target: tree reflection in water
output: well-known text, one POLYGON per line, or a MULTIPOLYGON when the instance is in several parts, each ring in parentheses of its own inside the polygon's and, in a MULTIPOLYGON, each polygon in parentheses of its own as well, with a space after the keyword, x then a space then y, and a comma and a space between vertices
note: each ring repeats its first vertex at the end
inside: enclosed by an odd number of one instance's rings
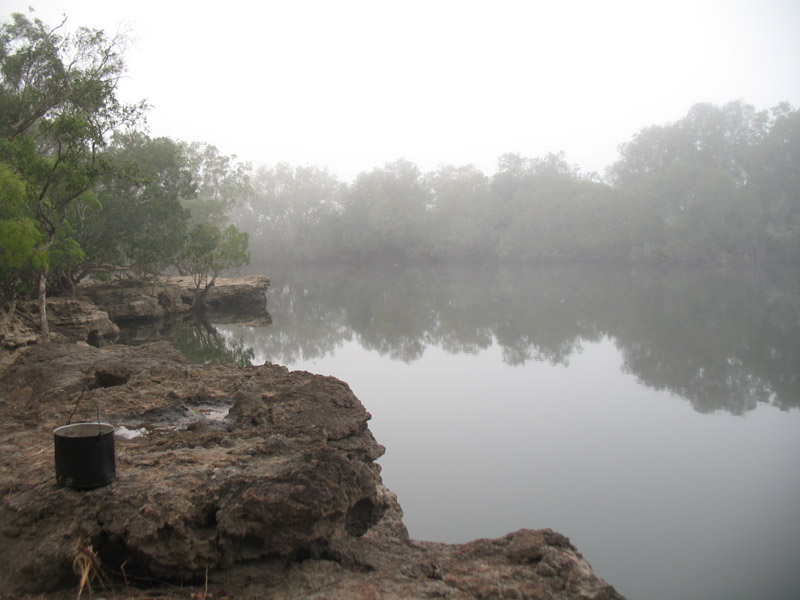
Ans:
POLYGON ((249 356, 284 364, 322 357, 353 339, 369 350, 406 362, 420 360, 427 346, 438 346, 450 353, 474 353, 498 343, 508 364, 519 365, 533 360, 565 365, 583 343, 612 338, 624 359, 624 369, 648 386, 671 392, 689 400, 697 411, 741 414, 764 402, 786 409, 800 406, 800 279, 795 271, 779 269, 727 270, 693 267, 656 267, 648 269, 593 264, 537 266, 435 266, 308 267, 262 270, 273 279, 267 302, 275 321, 267 327, 223 327, 224 338, 200 333, 185 334, 185 354, 192 357, 191 340, 224 356, 220 341, 239 363, 249 356))
MULTIPOLYGON (((181 319, 166 320, 153 323, 123 326, 120 332, 120 342, 131 345, 138 345, 157 340, 167 340, 189 361, 199 364, 236 363, 244 365, 252 364, 254 357, 254 349, 242 341, 219 331, 209 320, 214 315, 197 315, 193 314, 181 319)), ((264 327, 270 322, 269 317, 260 321, 264 327)), ((238 319, 233 318, 234 323, 238 319)))

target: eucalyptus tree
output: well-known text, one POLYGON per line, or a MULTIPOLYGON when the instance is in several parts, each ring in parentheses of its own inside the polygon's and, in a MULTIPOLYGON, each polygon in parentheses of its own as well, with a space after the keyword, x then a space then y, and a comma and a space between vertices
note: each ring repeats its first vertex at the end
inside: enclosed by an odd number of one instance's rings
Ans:
POLYGON ((251 259, 248 249, 248 233, 239 231, 234 225, 228 225, 224 229, 213 223, 207 222, 194 225, 189 231, 186 242, 178 259, 181 270, 190 276, 195 286, 193 308, 202 311, 205 305, 205 299, 209 291, 213 287, 218 276, 229 270, 237 271, 251 259))
POLYGON ((136 276, 151 275, 154 281, 168 267, 174 265, 183 273, 196 277, 199 291, 211 287, 215 278, 225 269, 238 267, 247 261, 247 235, 232 225, 225 225, 225 210, 240 199, 238 193, 250 188, 230 157, 221 157, 214 147, 196 143, 190 144, 162 137, 153 139, 143 133, 134 131, 115 135, 106 153, 109 164, 113 167, 97 186, 97 202, 74 202, 72 221, 75 225, 76 237, 82 244, 86 258, 75 278, 79 278, 89 272, 122 272, 136 276))
POLYGON ((13 314, 17 298, 21 293, 32 291, 33 274, 40 256, 36 252, 42 241, 43 236, 37 227, 35 220, 28 215, 26 204, 26 184, 5 164, 0 164, 0 283, 0 298, 8 311, 9 315, 13 314))
MULTIPOLYGON (((136 123, 144 108, 143 104, 124 104, 117 97, 117 85, 125 71, 124 40, 121 36, 108 38, 103 31, 82 27, 72 32, 65 31, 65 20, 54 28, 37 19, 16 12, 7 23, 0 25, 0 163, 6 164, 6 169, 26 185, 24 217, 35 221, 38 238, 35 245, 38 296, 42 339, 47 340, 49 335, 46 311, 47 276, 58 254, 53 250, 61 234, 63 242, 61 256, 74 258, 81 251, 65 232, 70 206, 79 198, 90 199, 95 184, 107 170, 108 166, 102 155, 108 136, 113 130, 136 123)), ((2 202, 10 202, 5 194, 2 202)))
POLYGON ((186 237, 189 212, 181 203, 196 195, 196 181, 180 143, 165 137, 152 139, 139 131, 114 134, 106 155, 113 168, 97 185, 96 202, 75 201, 70 219, 74 226, 76 239, 81 245, 86 258, 72 276, 76 282, 90 273, 122 272, 155 277, 170 265, 175 264, 186 237))
POLYGON ((180 142, 182 153, 188 169, 192 173, 195 189, 193 194, 183 199, 184 206, 190 211, 192 224, 212 222, 222 226, 228 222, 230 213, 238 205, 248 200, 253 192, 250 183, 251 166, 246 163, 237 162, 235 155, 229 156, 221 154, 215 145, 202 142, 180 142))

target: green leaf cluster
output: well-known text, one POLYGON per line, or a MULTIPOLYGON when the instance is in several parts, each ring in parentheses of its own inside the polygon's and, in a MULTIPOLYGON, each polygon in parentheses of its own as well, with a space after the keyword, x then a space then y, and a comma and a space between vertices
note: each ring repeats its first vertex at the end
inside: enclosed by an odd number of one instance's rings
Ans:
POLYGON ((38 292, 43 336, 47 338, 46 290, 62 291, 88 276, 149 276, 154 279, 173 265, 210 283, 225 269, 239 267, 248 260, 247 235, 226 224, 226 212, 249 194, 249 167, 221 154, 212 145, 151 138, 137 129, 146 108, 145 103, 123 104, 116 97, 117 84, 125 69, 123 36, 108 38, 103 31, 81 28, 69 33, 63 22, 52 29, 31 15, 16 14, 0 26, 0 283, 5 304, 38 292))
POLYGON ((63 30, 64 22, 52 29, 37 19, 17 13, 0 26, 0 165, 3 191, 0 198, 4 237, 0 268, 6 301, 30 292, 35 278, 38 293, 43 337, 47 338, 48 328, 44 309, 48 278, 59 276, 58 271, 72 268, 83 259, 83 251, 73 237, 73 228, 68 218, 71 205, 80 199, 91 201, 93 185, 108 170, 102 154, 108 132, 136 121, 142 107, 118 103, 115 93, 117 83, 124 69, 120 38, 108 39, 102 31, 81 28, 70 34, 63 30))
POLYGON ((237 271, 251 259, 248 250, 248 233, 239 231, 234 225, 228 225, 224 229, 213 223, 208 222, 199 224, 191 228, 179 259, 182 270, 192 277, 196 289, 194 305, 200 308, 208 291, 214 284, 217 277, 224 271, 237 271))

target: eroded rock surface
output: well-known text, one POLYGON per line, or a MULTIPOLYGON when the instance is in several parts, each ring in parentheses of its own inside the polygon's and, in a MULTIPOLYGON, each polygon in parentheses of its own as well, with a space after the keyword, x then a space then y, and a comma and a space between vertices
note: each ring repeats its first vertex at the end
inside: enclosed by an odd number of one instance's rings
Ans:
MULTIPOLYGON (((129 327, 133 324, 150 324, 154 327, 166 327, 180 322, 180 317, 189 313, 194 292, 192 280, 187 277, 177 277, 155 284, 140 280, 120 280, 79 284, 74 291, 74 296, 47 298, 48 319, 52 342, 83 342, 100 347, 113 343, 119 339, 120 331, 118 323, 129 327)), ((218 279, 207 295, 207 305, 216 322, 250 322, 261 324, 269 322, 266 295, 271 280, 263 276, 218 279)), ((19 305, 12 320, 3 315, 0 321, 0 370, 12 363, 19 351, 40 341, 38 305, 31 301, 19 305)))
POLYGON ((98 559, 106 584, 119 598, 147 595, 122 583, 156 587, 159 597, 190 598, 190 591, 239 598, 397 598, 420 597, 469 598, 621 598, 611 587, 601 580, 566 538, 551 531, 521 531, 497 540, 480 540, 459 546, 409 541, 396 497, 382 486, 376 459, 384 452, 366 427, 370 416, 346 384, 337 379, 288 370, 279 366, 194 365, 186 362, 168 343, 158 343, 136 348, 117 346, 101 349, 72 343, 31 346, 0 378, 0 596, 46 592, 52 597, 74 597, 77 582, 72 566, 81 542, 98 559), (111 485, 85 492, 55 486, 52 429, 66 422, 78 399, 77 420, 93 420, 97 412, 118 427, 116 439, 117 478, 111 485))
MULTIPOLYGON (((191 309, 194 293, 194 285, 190 277, 174 277, 156 284, 138 280, 121 280, 80 284, 76 289, 77 296, 94 304, 106 312, 114 322, 151 321, 184 314, 191 309)), ((271 280, 263 276, 248 276, 244 277, 219 279, 207 294, 206 303, 210 310, 222 313, 244 313, 255 316, 266 312, 266 293, 271 280)))
MULTIPOLYGON (((99 347, 110 344, 117 340, 120 331, 116 324, 110 320, 109 315, 90 302, 68 297, 47 298, 47 315, 53 341, 85 342, 99 347)), ((39 342, 39 317, 37 304, 31 301, 21 304, 17 309, 14 319, 4 321, 0 327, 0 347, 8 353, 39 342)), ((0 356, 0 367, 4 367, 11 362, 4 359, 9 355, 0 356)))

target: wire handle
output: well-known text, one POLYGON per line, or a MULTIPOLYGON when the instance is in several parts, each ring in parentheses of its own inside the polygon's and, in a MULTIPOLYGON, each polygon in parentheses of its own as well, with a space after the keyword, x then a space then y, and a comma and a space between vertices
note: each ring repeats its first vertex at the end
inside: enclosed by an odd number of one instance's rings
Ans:
MULTIPOLYGON (((71 424, 71 420, 77 410, 78 406, 82 399, 87 387, 85 384, 84 387, 74 406, 72 411, 67 421, 67 425, 71 424)), ((100 426, 99 406, 97 402, 93 397, 91 399, 95 406, 98 428, 98 435, 101 435, 102 433, 100 426)))

